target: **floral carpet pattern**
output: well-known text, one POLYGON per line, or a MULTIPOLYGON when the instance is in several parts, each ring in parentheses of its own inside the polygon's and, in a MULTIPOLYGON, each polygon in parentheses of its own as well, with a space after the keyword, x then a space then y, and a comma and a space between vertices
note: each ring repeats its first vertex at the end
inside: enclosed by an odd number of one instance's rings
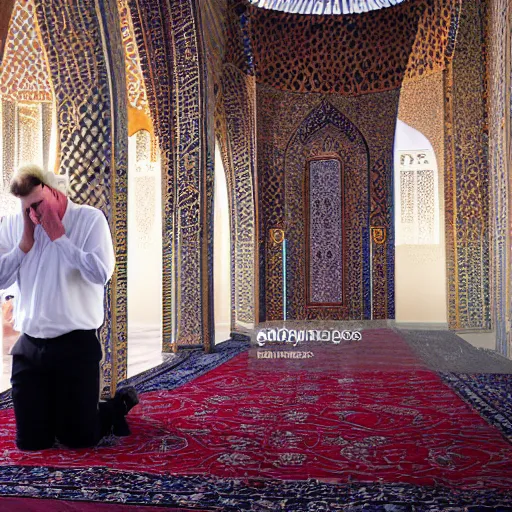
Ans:
POLYGON ((399 334, 388 329, 364 331, 362 341, 336 345, 321 344, 307 348, 315 353, 313 359, 258 359, 245 343, 227 342, 217 354, 191 353, 130 381, 141 391, 141 401, 128 416, 133 435, 116 441, 114 445, 88 450, 51 450, 29 453, 19 452, 14 445, 14 417, 11 409, 0 410, 0 495, 177 507, 201 510, 293 511, 350 510, 435 510, 460 507, 512 507, 512 444, 478 412, 483 408, 461 398, 464 379, 458 381, 456 392, 446 384, 456 377, 436 374, 420 362, 399 334))

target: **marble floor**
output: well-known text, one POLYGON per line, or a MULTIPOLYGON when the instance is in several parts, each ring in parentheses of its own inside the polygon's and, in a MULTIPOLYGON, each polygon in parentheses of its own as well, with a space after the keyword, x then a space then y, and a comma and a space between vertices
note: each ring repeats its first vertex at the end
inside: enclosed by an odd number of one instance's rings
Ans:
POLYGON ((161 351, 161 330, 159 326, 142 326, 134 326, 129 328, 128 337, 128 359, 127 378, 131 377, 151 368, 157 366, 163 362, 163 355, 161 351))
MULTIPOLYGON (((163 363, 163 355, 161 351, 161 332, 159 326, 145 325, 138 325, 129 328, 128 337, 128 363, 127 376, 130 377, 163 363)), ((10 388, 10 382, 12 358, 9 354, 10 349, 17 339, 17 333, 11 332, 3 334, 0 328, 0 343, 2 347, 2 370, 0 376, 0 392, 10 388)), ((216 344, 226 340, 230 338, 230 330, 225 326, 219 326, 216 330, 216 344)))

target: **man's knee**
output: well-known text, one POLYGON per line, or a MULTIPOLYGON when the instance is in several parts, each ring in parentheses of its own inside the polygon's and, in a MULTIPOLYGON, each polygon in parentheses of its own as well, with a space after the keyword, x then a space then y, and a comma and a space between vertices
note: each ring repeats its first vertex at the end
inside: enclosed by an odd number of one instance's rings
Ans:
POLYGON ((16 440, 16 445, 19 450, 26 451, 38 451, 52 448, 54 444, 54 439, 49 437, 40 439, 36 438, 28 439, 17 437, 16 440))
POLYGON ((69 433, 59 436, 58 439, 61 444, 69 448, 74 449, 78 449, 94 447, 98 441, 98 437, 95 432, 81 432, 77 433, 69 433))

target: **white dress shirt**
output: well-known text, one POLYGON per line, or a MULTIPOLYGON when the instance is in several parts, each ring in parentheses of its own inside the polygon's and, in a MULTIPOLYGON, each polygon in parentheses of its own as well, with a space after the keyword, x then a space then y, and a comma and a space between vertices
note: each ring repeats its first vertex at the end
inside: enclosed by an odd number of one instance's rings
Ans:
POLYGON ((26 255, 18 246, 23 234, 23 213, 4 217, 0 225, 0 290, 16 284, 18 290, 16 294, 14 312, 16 330, 37 338, 53 338, 75 330, 87 330, 100 328, 104 320, 104 287, 113 274, 115 258, 111 235, 107 220, 101 211, 93 207, 78 205, 68 200, 66 211, 62 220, 66 234, 52 243, 42 226, 36 225, 34 235, 35 244, 26 255))

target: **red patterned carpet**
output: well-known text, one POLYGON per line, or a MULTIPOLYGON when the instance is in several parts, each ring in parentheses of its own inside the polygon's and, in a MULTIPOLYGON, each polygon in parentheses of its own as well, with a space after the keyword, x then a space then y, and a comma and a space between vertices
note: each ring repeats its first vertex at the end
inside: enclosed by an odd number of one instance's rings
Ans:
POLYGON ((26 454, 17 450, 14 443, 14 420, 12 410, 0 411, 1 438, 0 453, 2 465, 26 465, 76 468, 99 467, 160 474, 286 479, 299 480, 314 478, 327 482, 386 482, 465 489, 512 489, 512 446, 490 425, 465 403, 435 374, 422 365, 399 335, 389 330, 364 331, 362 342, 313 348, 316 357, 306 360, 276 360, 256 359, 244 353, 176 390, 149 392, 141 395, 141 402, 129 415, 133 436, 120 440, 118 446, 76 451, 52 450, 26 454))
MULTIPOLYGON (((0 512, 134 512, 141 511, 142 507, 114 504, 90 503, 85 503, 69 501, 46 499, 16 498, 7 497, 9 498, 0 498, 0 512)), ((192 510, 161 507, 151 507, 143 506, 143 512, 191 512, 192 510)), ((194 508, 193 512, 201 512, 194 508)))

